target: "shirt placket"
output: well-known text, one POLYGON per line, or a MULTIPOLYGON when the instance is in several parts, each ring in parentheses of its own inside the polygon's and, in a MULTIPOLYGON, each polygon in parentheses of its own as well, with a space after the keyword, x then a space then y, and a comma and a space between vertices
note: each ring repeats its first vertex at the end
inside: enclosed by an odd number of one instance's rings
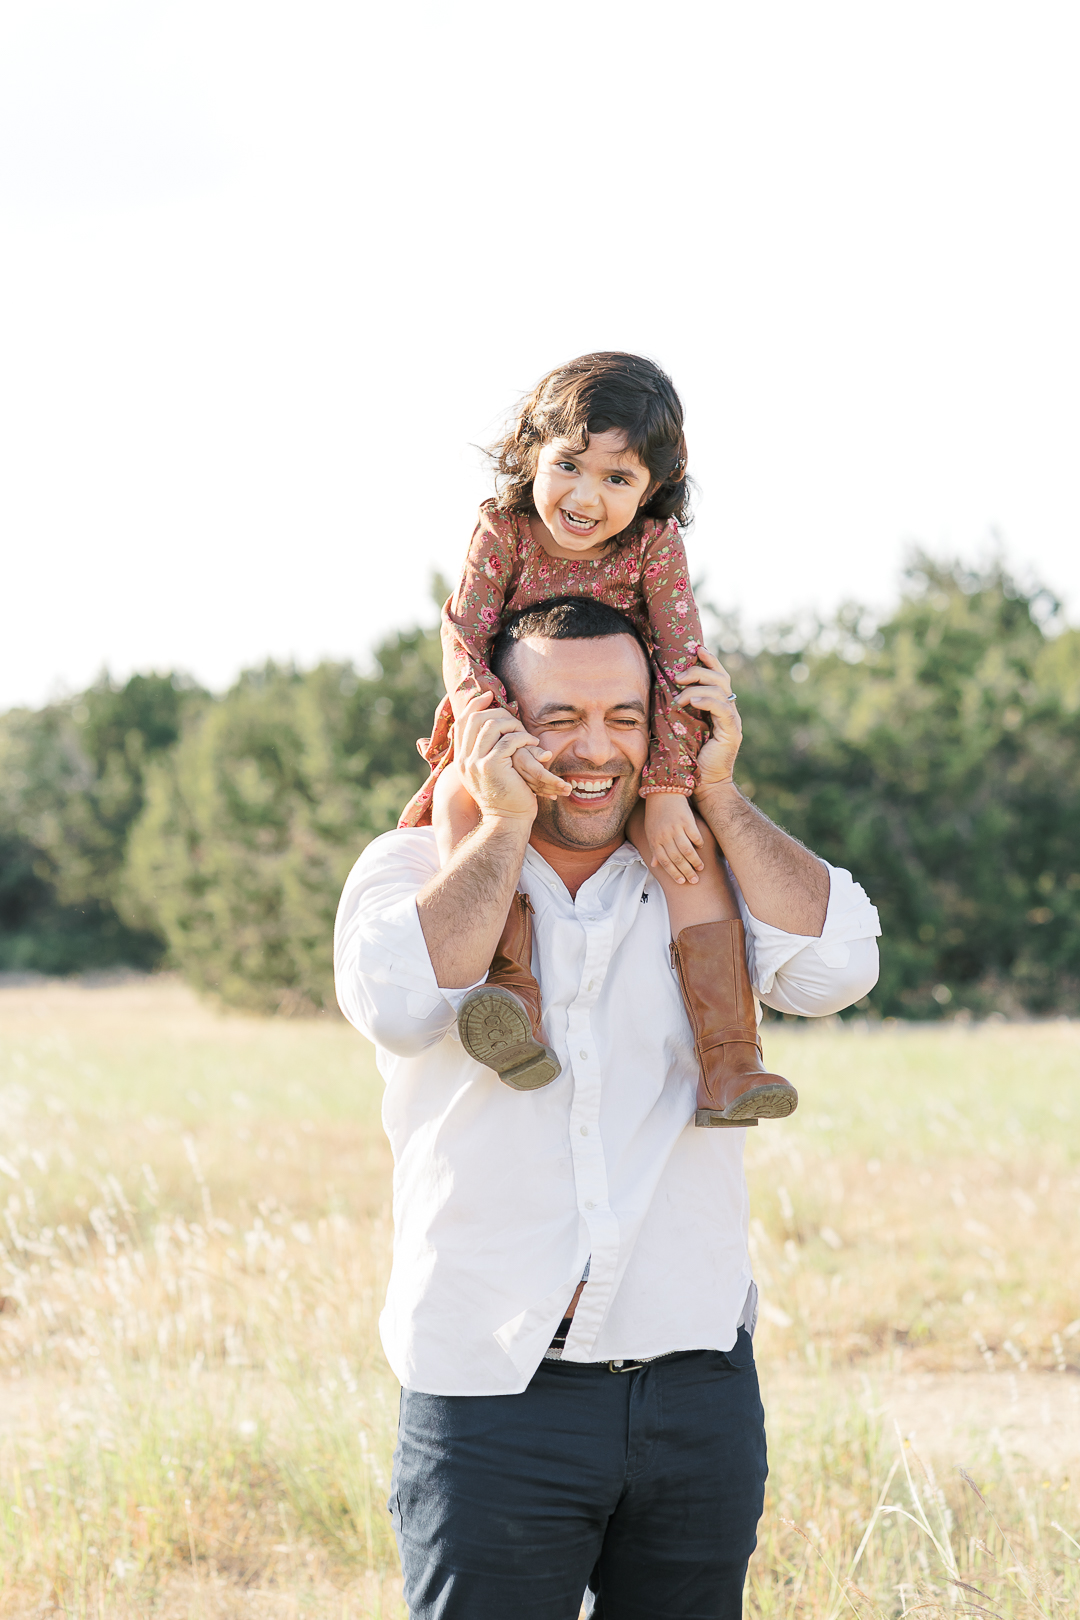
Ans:
POLYGON ((567 1012, 567 1049, 575 1079, 570 1117, 570 1140, 579 1212, 588 1230, 591 1256, 588 1282, 577 1308, 565 1349, 587 1352, 599 1330, 611 1298, 619 1255, 619 1224, 609 1202, 608 1176, 599 1126, 602 1079, 601 1057, 592 1026, 592 1015, 610 964, 614 930, 613 918, 583 894, 579 896, 578 919, 586 941, 579 991, 567 1012))

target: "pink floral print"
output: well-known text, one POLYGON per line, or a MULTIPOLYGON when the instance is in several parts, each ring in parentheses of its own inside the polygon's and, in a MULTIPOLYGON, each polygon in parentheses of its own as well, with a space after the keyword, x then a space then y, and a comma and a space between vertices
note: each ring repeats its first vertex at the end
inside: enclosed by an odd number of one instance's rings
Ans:
POLYGON ((646 520, 643 535, 597 559, 552 557, 533 539, 528 517, 501 513, 493 500, 482 505, 461 580, 442 614, 443 671, 447 694, 437 709, 431 737, 419 741, 418 748, 433 770, 401 815, 400 827, 429 824, 434 783, 453 754, 453 717, 476 694, 490 690, 501 707, 517 711, 488 663, 491 644, 504 615, 564 595, 590 595, 627 614, 651 649, 654 675, 650 752, 640 791, 692 794, 697 784, 697 754, 709 734, 708 725, 687 710, 672 708, 680 689, 672 678, 692 665, 703 642, 699 617, 689 582, 684 547, 675 521, 646 520))

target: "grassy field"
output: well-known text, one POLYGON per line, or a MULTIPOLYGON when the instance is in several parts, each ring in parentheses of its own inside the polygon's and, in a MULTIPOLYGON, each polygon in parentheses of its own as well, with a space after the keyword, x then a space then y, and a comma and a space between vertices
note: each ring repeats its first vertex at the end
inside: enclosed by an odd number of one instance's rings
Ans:
MULTIPOLYGON (((52 984, 0 992, 0 1615, 293 1618, 343 1620, 404 1615, 385 1501, 398 1391, 379 1350, 376 1321, 389 1263, 389 1156, 378 1122, 381 1085, 366 1045, 343 1023, 222 1017, 167 979, 99 988, 52 984)), ((764 1299, 757 1343, 768 1412, 772 1477, 747 1596, 748 1616, 813 1620, 963 1612, 1046 1617, 1080 1613, 1080 1094, 1080 1025, 768 1028, 767 1057, 801 1086, 798 1115, 748 1134, 755 1266, 764 1299)))

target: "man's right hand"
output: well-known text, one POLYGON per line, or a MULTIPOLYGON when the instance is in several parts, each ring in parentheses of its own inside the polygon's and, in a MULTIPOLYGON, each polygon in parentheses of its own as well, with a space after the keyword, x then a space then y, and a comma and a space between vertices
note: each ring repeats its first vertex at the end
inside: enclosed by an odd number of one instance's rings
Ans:
POLYGON ((537 808, 537 798, 513 765, 516 753, 538 742, 513 715, 493 704, 490 692, 470 700, 455 724, 455 757, 465 786, 480 809, 480 824, 456 846, 448 861, 417 895, 417 911, 438 985, 460 989, 478 983, 487 971, 499 939, 520 874, 537 808))
MULTIPOLYGON (((532 825, 537 809, 537 797, 514 766, 514 756, 520 749, 538 746, 538 739, 526 731, 519 719, 500 707, 492 708, 492 693, 484 692, 469 701, 455 725, 455 756, 466 788, 479 808, 483 821, 520 820, 532 825)), ((550 758, 550 752, 540 756, 550 758)))

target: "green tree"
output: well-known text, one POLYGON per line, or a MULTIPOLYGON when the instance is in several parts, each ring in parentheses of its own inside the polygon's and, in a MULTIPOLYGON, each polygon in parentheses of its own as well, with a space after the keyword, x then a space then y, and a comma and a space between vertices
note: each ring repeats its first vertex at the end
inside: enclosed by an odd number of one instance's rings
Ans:
POLYGON ((347 665, 325 663, 306 674, 273 665, 245 674, 225 697, 191 717, 178 744, 150 770, 145 810, 130 840, 125 889, 128 920, 163 935, 172 961, 198 987, 218 994, 230 1003, 262 1010, 312 1010, 334 1006, 331 928, 344 877, 367 842, 395 824, 400 810, 425 774, 414 740, 428 730, 442 687, 437 632, 416 630, 393 636, 377 651, 377 672, 362 679, 347 665))
POLYGON ((149 967, 161 959, 163 944, 154 933, 129 927, 117 914, 116 903, 128 832, 142 810, 146 764, 177 742, 183 710, 204 696, 177 676, 136 675, 120 687, 104 676, 83 695, 37 712, 17 710, 0 717, 0 967, 56 973, 124 963, 149 967))
POLYGON ((881 981, 871 1000, 884 1013, 924 1017, 959 1008, 1012 1013, 1080 1008, 1080 634, 1057 627, 1058 604, 1043 589, 1024 590, 998 565, 979 573, 918 556, 911 565, 901 606, 877 627, 856 607, 801 638, 789 629, 754 657, 735 651, 740 702, 747 723, 741 773, 763 809, 834 863, 850 868, 878 904, 883 928, 881 981))
MULTIPOLYGON (((1061 628, 1057 605, 1045 590, 1023 589, 999 566, 977 572, 916 557, 897 610, 879 624, 855 605, 808 629, 781 628, 753 652, 726 626, 722 641, 747 723, 739 779, 765 811, 864 884, 882 913, 882 977, 870 1003, 884 1014, 924 1017, 957 1011, 1080 1011, 1080 631, 1061 628)), ((105 679, 70 703, 0 716, 0 966, 62 972, 119 962, 151 966, 165 957, 198 986, 253 1009, 332 1006, 331 930, 337 899, 348 869, 368 840, 390 827, 424 773, 414 740, 427 731, 442 689, 437 631, 413 630, 387 638, 369 676, 330 662, 306 674, 268 664, 215 701, 176 677, 138 676, 121 688, 105 679)))

